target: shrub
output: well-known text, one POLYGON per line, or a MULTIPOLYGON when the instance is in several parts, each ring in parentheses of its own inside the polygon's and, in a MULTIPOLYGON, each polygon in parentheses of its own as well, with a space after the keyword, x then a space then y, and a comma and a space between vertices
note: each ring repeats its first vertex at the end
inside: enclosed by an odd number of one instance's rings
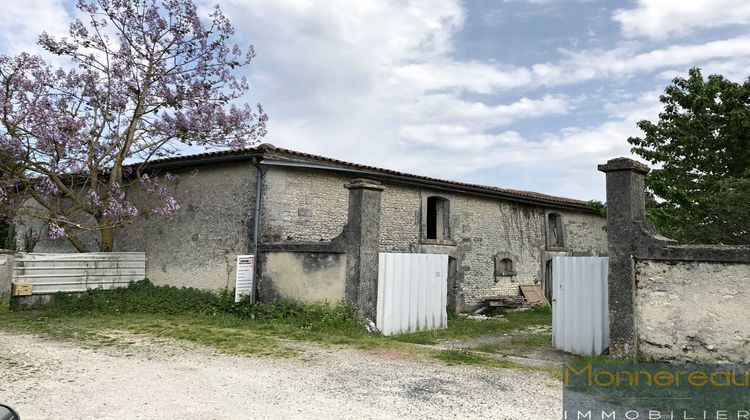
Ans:
POLYGON ((58 294, 49 307, 59 311, 74 313, 142 313, 175 314, 187 313, 206 314, 212 313, 214 308, 220 307, 220 297, 216 293, 190 288, 180 288, 168 286, 154 286, 148 279, 132 283, 128 287, 110 290, 91 289, 81 294, 58 294))
POLYGON ((275 300, 271 302, 251 304, 248 297, 235 304, 234 293, 228 289, 218 293, 192 288, 165 286, 154 286, 148 279, 137 282, 131 283, 128 287, 110 290, 90 290, 81 294, 60 294, 45 308, 61 313, 102 314, 141 313, 179 315, 229 315, 241 318, 249 318, 259 322, 278 322, 294 325, 304 329, 319 330, 360 328, 355 307, 341 303, 333 307, 326 303, 306 304, 284 300, 275 300))

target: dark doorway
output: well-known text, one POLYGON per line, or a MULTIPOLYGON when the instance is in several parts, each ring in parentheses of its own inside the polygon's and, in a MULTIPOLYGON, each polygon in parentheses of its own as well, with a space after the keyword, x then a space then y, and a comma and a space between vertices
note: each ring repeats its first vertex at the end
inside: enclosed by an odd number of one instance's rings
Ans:
POLYGON ((442 240, 447 239, 447 231, 446 227, 448 219, 448 200, 440 197, 432 196, 427 198, 426 239, 433 239, 442 240))

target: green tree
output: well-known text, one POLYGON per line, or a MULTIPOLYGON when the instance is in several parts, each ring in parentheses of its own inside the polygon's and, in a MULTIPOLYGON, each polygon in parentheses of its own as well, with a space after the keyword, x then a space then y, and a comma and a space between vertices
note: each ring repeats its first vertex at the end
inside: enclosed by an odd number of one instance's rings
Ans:
POLYGON ((659 99, 665 105, 656 124, 643 119, 637 126, 645 133, 645 137, 632 137, 627 140, 633 146, 632 151, 656 167, 646 178, 648 215, 663 235, 685 243, 728 244, 750 244, 750 79, 741 84, 730 81, 719 75, 712 75, 704 79, 699 68, 691 68, 687 78, 675 78, 659 99))

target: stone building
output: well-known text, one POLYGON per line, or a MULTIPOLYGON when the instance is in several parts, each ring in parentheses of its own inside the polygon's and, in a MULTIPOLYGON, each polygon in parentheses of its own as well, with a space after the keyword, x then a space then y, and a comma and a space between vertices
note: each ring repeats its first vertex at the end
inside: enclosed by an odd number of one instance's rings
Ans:
MULTIPOLYGON (((380 223, 376 249, 382 252, 440 253, 449 255, 449 302, 458 307, 475 305, 488 296, 518 293, 518 285, 537 283, 550 295, 550 258, 555 255, 603 255, 608 250, 604 219, 582 201, 536 193, 435 179, 321 157, 263 144, 246 150, 212 152, 151 162, 150 170, 177 174, 174 195, 182 208, 171 220, 148 220, 120 229, 116 234, 115 251, 145 251, 148 259, 147 275, 154 283, 215 289, 234 287, 235 256, 258 253, 258 285, 260 299, 279 297, 311 301, 336 301, 344 298, 347 256, 342 235, 349 216, 350 191, 344 186, 361 177, 379 183, 380 207, 371 209, 380 223)), ((65 240, 38 243, 36 251, 74 251, 65 240)))

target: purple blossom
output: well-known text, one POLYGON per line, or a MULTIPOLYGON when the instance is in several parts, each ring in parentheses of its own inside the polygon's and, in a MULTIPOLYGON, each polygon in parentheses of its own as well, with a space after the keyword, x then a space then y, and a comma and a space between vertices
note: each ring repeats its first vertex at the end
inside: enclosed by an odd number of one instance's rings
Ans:
POLYGON ((40 180, 37 184, 36 189, 45 198, 59 193, 59 190, 57 186, 49 177, 45 177, 40 180))
POLYGON ((159 216, 168 218, 173 216, 180 208, 176 201, 173 197, 167 197, 164 202, 164 205, 161 207, 152 209, 152 213, 159 216))
POLYGON ((66 233, 64 229, 60 227, 57 223, 53 222, 49 222, 48 227, 48 235, 50 238, 54 240, 62 238, 66 236, 66 233))
MULTIPOLYGON (((68 68, 54 69, 40 57, 25 53, 13 57, 0 55, 0 103, 4 117, 0 123, 0 148, 10 156, 12 162, 31 162, 18 170, 0 161, 0 185, 11 185, 20 192, 32 193, 55 213, 72 215, 82 212, 103 220, 105 226, 114 227, 151 215, 170 217, 179 210, 179 205, 169 191, 168 185, 178 180, 173 174, 146 174, 144 164, 150 159, 174 155, 182 144, 239 149, 258 142, 266 133, 267 116, 260 105, 252 106, 242 101, 250 87, 248 81, 234 73, 238 68, 248 65, 256 54, 251 46, 245 49, 230 43, 234 28, 218 6, 203 20, 191 0, 174 0, 135 2, 127 0, 79 0, 76 5, 79 11, 69 28, 69 37, 57 38, 46 33, 40 34, 39 43, 48 53, 71 60, 68 68), (135 202, 127 199, 126 191, 141 188, 151 199, 135 202), (69 181, 74 174, 87 189, 71 188, 69 181), (126 165, 141 160, 142 164, 126 165), (125 138, 137 139, 126 143, 125 138)), ((13 210, 7 187, 0 191, 0 218, 13 210)), ((65 230, 57 224, 50 223, 50 233, 65 230)), ((64 224, 70 236, 77 227, 64 224)), ((81 229, 99 229, 101 225, 93 224, 81 229)))
POLYGON ((90 204, 99 208, 101 208, 103 205, 102 199, 96 191, 92 189, 89 189, 87 193, 87 198, 90 204))
POLYGON ((106 205, 102 213, 103 217, 111 220, 116 219, 132 219, 138 216, 139 211, 134 204, 127 200, 125 192, 121 186, 117 183, 113 183, 110 190, 109 195, 105 201, 106 205))

